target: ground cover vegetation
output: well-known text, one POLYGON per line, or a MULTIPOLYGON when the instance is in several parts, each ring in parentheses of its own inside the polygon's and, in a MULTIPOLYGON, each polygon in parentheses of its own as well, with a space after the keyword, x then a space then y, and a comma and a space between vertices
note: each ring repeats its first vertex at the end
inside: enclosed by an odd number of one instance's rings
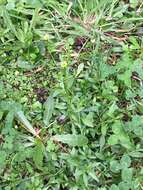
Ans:
POLYGON ((143 2, 139 0, 27 0, 0 0, 0 190, 7 190, 129 190, 143 190, 143 185, 143 70, 143 2))

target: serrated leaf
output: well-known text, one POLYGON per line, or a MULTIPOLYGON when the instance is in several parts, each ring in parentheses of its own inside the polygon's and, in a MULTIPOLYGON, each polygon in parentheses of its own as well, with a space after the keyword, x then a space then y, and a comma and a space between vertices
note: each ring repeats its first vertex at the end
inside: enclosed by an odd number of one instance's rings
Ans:
POLYGON ((54 101, 53 96, 49 96, 47 100, 44 105, 45 111, 44 109, 44 114, 43 121, 46 126, 50 125, 49 124, 49 122, 52 116, 54 109, 54 101))
POLYGON ((53 140, 62 142, 63 143, 68 144, 70 146, 83 146, 87 145, 88 141, 88 140, 85 136, 81 135, 76 135, 68 134, 66 135, 56 135, 52 137, 53 140))

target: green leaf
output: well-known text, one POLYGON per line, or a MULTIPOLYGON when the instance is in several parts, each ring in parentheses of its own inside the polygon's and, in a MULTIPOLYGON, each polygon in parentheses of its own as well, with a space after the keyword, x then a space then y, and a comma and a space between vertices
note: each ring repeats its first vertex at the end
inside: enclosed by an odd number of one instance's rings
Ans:
POLYGON ((91 111, 89 114, 82 118, 82 120, 84 124, 85 125, 89 127, 94 127, 94 126, 93 122, 94 124, 93 117, 93 113, 91 111))
MULTIPOLYGON (((39 19, 38 14, 39 16, 39 11, 40 11, 39 7, 36 7, 33 14, 30 26, 30 30, 35 27, 36 24, 38 19, 39 19)), ((39 6, 39 5, 38 4, 38 6, 39 6)))
POLYGON ((127 149, 133 149, 134 148, 134 144, 132 143, 131 142, 129 136, 125 133, 121 133, 118 138, 119 138, 120 142, 121 145, 127 149))
POLYGON ((53 96, 49 96, 47 100, 44 105, 45 111, 44 109, 44 114, 43 121, 46 126, 50 125, 49 124, 49 122, 52 116, 54 109, 54 101, 53 96))
POLYGON ((10 111, 7 115, 5 119, 5 127, 10 128, 8 129, 12 128, 13 121, 14 119, 14 112, 12 111, 10 111))
POLYGON ((34 6, 34 8, 41 7, 42 4, 40 3, 43 1, 37 0, 32 0, 28 1, 30 0, 24 0, 28 3, 26 4, 30 4, 33 8, 34 6))
POLYGON ((4 112, 0 110, 0 121, 2 119, 4 112))
POLYGON ((122 180, 126 182, 131 182, 132 181, 133 173, 133 169, 131 168, 125 168, 122 170, 121 177, 122 175, 122 180))
POLYGON ((11 111, 15 113, 18 111, 19 111, 23 108, 22 107, 20 104, 13 101, 1 101, 0 104, 0 110, 5 111, 11 111))
POLYGON ((102 134, 99 140, 100 150, 101 151, 105 144, 105 136, 103 135, 102 134))
POLYGON ((129 190, 130 188, 129 184, 125 182, 120 182, 118 185, 120 190, 129 190))
POLYGON ((110 188, 110 190, 119 190, 119 187, 117 185, 113 184, 110 188))
POLYGON ((5 151, 1 150, 0 153, 0 169, 2 169, 2 168, 6 163, 6 157, 7 155, 5 151))
POLYGON ((22 69, 29 70, 33 69, 34 67, 35 66, 26 61, 22 60, 19 58, 19 60, 17 62, 17 66, 22 69))
POLYGON ((130 152, 129 154, 131 157, 138 158, 143 158, 143 152, 137 151, 132 151, 134 152, 130 152))
POLYGON ((117 107, 116 102, 114 102, 110 107, 107 113, 110 117, 111 117, 118 108, 118 105, 117 107))
POLYGON ((11 2, 13 1, 9 2, 8 2, 6 6, 7 9, 10 10, 15 8, 15 2, 11 2))
POLYGON ((116 160, 114 160, 110 162, 110 168, 112 172, 117 173, 119 172, 121 168, 120 163, 116 160))
POLYGON ((3 5, 2 14, 3 18, 6 26, 7 26, 7 28, 11 30, 11 31, 17 38, 17 32, 13 23, 12 22, 9 14, 5 7, 3 5))
POLYGON ((75 77, 76 77, 82 72, 84 68, 84 64, 82 62, 78 67, 77 72, 75 77))
POLYGON ((127 168, 130 167, 131 163, 131 160, 129 156, 127 155, 123 155, 120 162, 121 164, 122 169, 123 168, 127 168))
POLYGON ((136 8, 136 7, 139 3, 139 1, 137 0, 130 0, 130 5, 132 8, 136 8))
POLYGON ((121 122, 120 121, 116 121, 112 126, 112 130, 114 134, 118 135, 122 133, 123 131, 123 126, 121 122))
POLYGON ((15 115, 18 120, 23 124, 25 129, 35 136, 37 136, 36 132, 33 127, 27 119, 24 114, 23 111, 18 111, 18 113, 17 111, 15 115))
POLYGON ((33 153, 33 159, 37 168, 40 169, 41 169, 43 165, 44 151, 44 146, 42 142, 38 139, 36 139, 35 145, 33 153))
POLYGON ((136 38, 132 36, 130 36, 129 39, 132 44, 130 48, 133 49, 140 49, 140 46, 136 38))
POLYGON ((4 85, 2 81, 0 81, 0 96, 1 98, 4 93, 4 85))
POLYGON ((88 187, 88 176, 85 174, 83 174, 83 181, 86 187, 88 187))
POLYGON ((112 66, 108 64, 100 63, 99 67, 100 75, 101 80, 103 80, 116 72, 115 68, 112 66))
POLYGON ((127 87, 131 87, 131 81, 132 71, 130 70, 126 70, 123 74, 119 74, 118 77, 118 79, 124 82, 124 83, 127 87))
POLYGON ((52 137, 53 140, 62 142, 63 143, 68 144, 70 146, 83 146, 87 145, 88 141, 88 140, 85 136, 81 135, 76 135, 68 134, 66 135, 56 135, 52 137))
POLYGON ((118 136, 116 135, 111 135, 108 140, 108 144, 111 145, 113 145, 118 144, 119 140, 118 142, 118 136))

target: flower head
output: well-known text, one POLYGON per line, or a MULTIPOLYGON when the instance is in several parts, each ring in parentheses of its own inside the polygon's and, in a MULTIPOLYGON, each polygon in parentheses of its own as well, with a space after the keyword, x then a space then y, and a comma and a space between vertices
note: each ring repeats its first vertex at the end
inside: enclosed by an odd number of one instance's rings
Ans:
POLYGON ((61 67, 63 68, 67 68, 68 64, 66 61, 62 61, 64 62, 61 62, 61 67))
POLYGON ((46 42, 47 41, 49 40, 49 35, 47 34, 45 34, 43 38, 46 42))

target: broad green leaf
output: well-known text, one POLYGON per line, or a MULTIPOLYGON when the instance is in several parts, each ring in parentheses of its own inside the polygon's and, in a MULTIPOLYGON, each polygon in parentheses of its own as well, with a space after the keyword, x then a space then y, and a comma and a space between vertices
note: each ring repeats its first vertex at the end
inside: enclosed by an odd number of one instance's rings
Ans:
POLYGON ((123 155, 120 162, 121 164, 122 169, 123 168, 127 168, 130 167, 131 163, 131 160, 129 156, 127 155, 123 155))
POLYGON ((129 190, 130 188, 129 184, 125 182, 120 182, 118 185, 118 186, 120 190, 129 190))
POLYGON ((119 140, 117 135, 111 135, 108 140, 108 144, 110 145, 114 145, 119 143, 119 140))
POLYGON ((115 68, 113 66, 106 64, 102 63, 101 62, 99 66, 100 76, 101 80, 103 80, 116 72, 115 68))
POLYGON ((89 127, 94 127, 93 114, 91 111, 89 114, 82 118, 82 120, 84 124, 85 125, 89 127))
POLYGON ((121 133, 118 137, 120 141, 120 144, 127 149, 130 149, 134 148, 134 144, 131 143, 129 136, 125 133, 121 133))
POLYGON ((12 126, 14 118, 14 113, 15 112, 12 111, 8 112, 8 113, 5 119, 5 127, 10 128, 8 129, 12 128, 12 126))
POLYGON ((88 140, 85 136, 81 135, 76 135, 68 134, 66 135, 56 135, 52 137, 53 140, 62 142, 63 143, 68 144, 70 146, 83 146, 87 145, 88 141, 88 140))
POLYGON ((132 181, 133 173, 133 168, 125 168, 122 170, 121 177, 122 175, 122 180, 126 182, 131 182, 132 181))
POLYGON ((33 159, 37 168, 40 169, 42 168, 43 164, 44 150, 44 146, 42 142, 38 139, 36 139, 35 145, 33 153, 33 159))
POLYGON ((49 96, 47 100, 44 105, 44 110, 45 108, 44 113, 43 121, 46 126, 50 125, 49 124, 49 122, 52 116, 54 109, 54 101, 53 96, 49 96))
POLYGON ((114 160, 110 162, 110 168, 112 172, 117 173, 119 172, 121 168, 120 163, 116 160, 114 160))
POLYGON ((118 77, 118 79, 124 82, 124 83, 127 87, 131 87, 131 81, 132 71, 130 70, 126 70, 123 74, 119 74, 118 77))
POLYGON ((12 128, 12 123, 15 116, 24 126, 24 128, 35 136, 39 137, 38 136, 36 133, 36 132, 33 127, 27 119, 24 114, 23 111, 20 110, 22 109, 21 105, 13 101, 3 101, 1 102, 0 103, 0 110, 2 110, 4 112, 8 112, 7 116, 6 117, 6 126, 10 128, 11 126, 12 128))
POLYGON ((113 184, 110 188, 109 190, 119 190, 119 187, 117 185, 113 184))
POLYGON ((133 60, 131 59, 129 54, 128 53, 124 53, 126 54, 123 54, 122 58, 115 67, 116 67, 117 70, 125 69, 129 70, 127 69, 130 69, 133 63, 133 60))
POLYGON ((123 126, 121 122, 120 121, 116 121, 112 126, 112 130, 114 134, 118 135, 122 133, 123 131, 123 126))
POLYGON ((12 101, 1 101, 0 104, 0 110, 9 112, 10 111, 14 112, 15 114, 18 110, 19 112, 22 108, 22 107, 19 103, 12 101))
POLYGON ((37 136, 36 132, 33 127, 27 119, 24 114, 23 111, 18 111, 18 113, 17 111, 15 115, 16 117, 24 126, 24 128, 35 136, 37 136))

